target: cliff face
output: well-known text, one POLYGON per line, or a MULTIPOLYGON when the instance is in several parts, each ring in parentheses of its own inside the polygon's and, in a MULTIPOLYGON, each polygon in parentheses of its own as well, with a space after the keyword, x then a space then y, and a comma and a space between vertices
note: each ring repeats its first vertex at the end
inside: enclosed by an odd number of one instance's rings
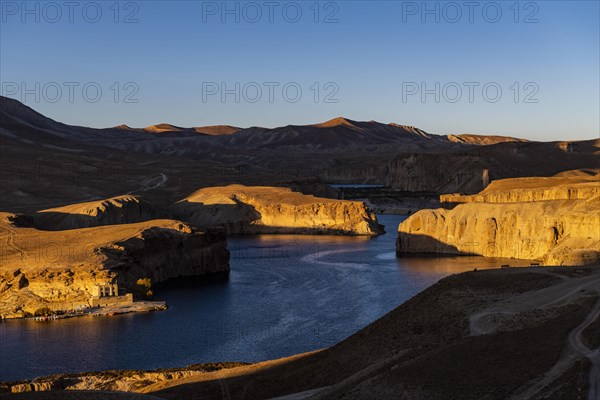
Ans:
POLYGON ((578 142, 503 142, 450 153, 428 154, 407 154, 401 155, 391 162, 386 184, 396 190, 429 192, 440 194, 457 192, 471 194, 481 191, 492 181, 501 179, 531 176, 552 176, 563 171, 585 168, 600 168, 600 140, 591 140, 578 142))
POLYGON ((421 210, 400 224, 397 245, 398 254, 421 253, 474 254, 493 257, 504 257, 537 260, 547 265, 591 264, 600 261, 600 201, 599 184, 597 180, 582 182, 569 182, 563 178, 532 178, 524 180, 509 180, 497 182, 476 196, 462 196, 456 195, 445 197, 447 205, 462 203, 452 209, 421 210))
POLYGON ((584 200, 600 195, 600 183, 590 176, 577 176, 571 178, 567 177, 535 178, 520 178, 506 179, 492 182, 484 191, 475 195, 468 195, 452 194, 440 195, 440 201, 445 208, 459 204, 468 203, 515 203, 558 200, 584 200))
POLYGON ((319 198, 294 192, 287 188, 265 187, 248 187, 240 185, 229 186, 201 189, 173 207, 173 213, 179 218, 199 226, 219 226, 227 228, 229 233, 281 233, 367 235, 375 235, 381 231, 375 215, 371 214, 363 202, 319 198))
POLYGON ((489 170, 483 166, 479 157, 472 156, 448 154, 415 154, 400 157, 391 163, 386 185, 398 190, 412 192, 446 193, 459 191, 469 193, 476 192, 486 187, 489 182, 489 170))
POLYGON ((155 220, 147 222, 51 232, 28 228, 19 228, 10 223, 10 215, 4 214, 0 223, 2 244, 0 251, 0 314, 4 317, 19 317, 43 307, 54 309, 70 309, 79 305, 88 305, 97 284, 118 283, 122 293, 132 292, 136 295, 146 295, 155 283, 174 277, 198 275, 229 270, 229 256, 224 233, 198 230, 180 222, 169 220, 155 220))
POLYGON ((174 227, 150 227, 125 240, 117 242, 102 249, 103 253, 107 256, 107 264, 113 270, 121 271, 117 281, 130 288, 135 287, 139 279, 150 279, 151 283, 160 283, 172 278, 203 275, 213 273, 229 271, 229 256, 225 231, 205 230, 197 229, 184 224, 179 224, 174 227))

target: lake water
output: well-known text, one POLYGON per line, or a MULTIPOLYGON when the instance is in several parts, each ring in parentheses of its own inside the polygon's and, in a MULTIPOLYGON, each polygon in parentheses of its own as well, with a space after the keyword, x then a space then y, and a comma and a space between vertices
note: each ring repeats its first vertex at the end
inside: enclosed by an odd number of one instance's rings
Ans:
POLYGON ((225 361, 242 361, 251 362, 281 357, 333 345, 359 330, 446 275, 475 268, 497 267, 502 261, 476 257, 434 258, 395 258, 396 226, 405 217, 386 215, 378 217, 389 233, 375 238, 327 236, 273 235, 230 238, 229 243, 231 254, 231 273, 227 282, 205 284, 178 284, 159 289, 155 297, 168 301, 169 311, 108 317, 82 317, 43 323, 23 320, 0 322, 0 381, 24 379, 48 374, 116 369, 148 369, 183 366, 194 363, 225 361))

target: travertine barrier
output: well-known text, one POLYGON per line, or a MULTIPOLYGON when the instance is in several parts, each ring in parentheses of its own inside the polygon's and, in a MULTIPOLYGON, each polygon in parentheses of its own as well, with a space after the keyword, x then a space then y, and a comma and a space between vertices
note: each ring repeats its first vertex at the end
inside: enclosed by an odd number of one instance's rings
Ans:
MULTIPOLYGON (((477 195, 471 196, 448 196, 444 198, 447 205, 452 201, 459 204, 452 209, 423 210, 419 211, 400 224, 398 230, 397 251, 399 255, 418 253, 473 254, 493 257, 504 257, 535 260, 547 265, 592 264, 600 261, 600 187, 597 181, 589 182, 578 185, 526 188, 507 189, 506 186, 515 183, 505 180, 477 195)), ((538 180, 527 184, 542 183, 538 180)))

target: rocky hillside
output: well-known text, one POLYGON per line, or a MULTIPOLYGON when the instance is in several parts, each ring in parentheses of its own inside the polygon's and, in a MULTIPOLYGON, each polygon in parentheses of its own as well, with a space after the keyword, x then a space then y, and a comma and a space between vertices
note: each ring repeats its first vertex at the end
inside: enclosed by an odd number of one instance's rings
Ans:
POLYGON ((491 180, 524 176, 549 176, 569 169, 598 167, 598 141, 538 143, 505 137, 466 135, 445 136, 433 134, 413 126, 336 118, 327 122, 309 125, 289 125, 272 128, 253 127, 239 128, 225 125, 187 128, 169 124, 152 125, 146 128, 115 127, 100 129, 68 125, 51 119, 15 100, 0 96, 0 135, 2 142, 2 156, 0 160, 0 212, 28 213, 101 198, 112 198, 126 193, 141 194, 150 202, 164 206, 183 198, 199 188, 239 183, 251 186, 276 186, 303 179, 317 179, 325 183, 386 184, 396 190, 435 193, 477 193, 491 180))
POLYGON ((447 208, 457 204, 454 209, 420 210, 401 224, 398 229, 397 251, 399 255, 414 253, 474 254, 492 257, 505 257, 534 260, 550 265, 567 265, 596 263, 600 261, 600 182, 597 177, 581 178, 554 177, 544 178, 511 179, 494 182, 479 194, 471 196, 450 195, 440 198, 447 208))
POLYGON ((439 154, 423 154, 417 153, 400 155, 391 163, 386 185, 398 190, 414 192, 425 192, 441 194, 458 192, 468 194, 476 193, 484 189, 491 181, 508 178, 533 176, 548 177, 564 171, 586 168, 600 168, 600 139, 580 142, 523 142, 517 141, 505 142, 474 148, 466 151, 450 152, 439 154))
POLYGON ((196 229, 180 222, 171 220, 155 220, 146 222, 50 232, 31 228, 17 227, 11 223, 12 215, 4 213, 1 217, 0 228, 2 243, 0 254, 0 315, 4 317, 19 317, 43 307, 54 309, 70 309, 74 305, 87 305, 96 284, 118 283, 123 293, 131 292, 138 297, 148 295, 154 284, 175 277, 199 275, 229 271, 229 256, 224 232, 216 232, 196 229))
POLYGON ((364 203, 356 201, 349 201, 320 198, 295 192, 288 188, 265 187, 249 187, 241 185, 220 186, 199 190, 173 206, 172 211, 177 218, 201 226, 218 226, 227 228, 229 233, 285 233, 318 234, 373 235, 380 233, 380 227, 375 216, 368 211, 364 203))

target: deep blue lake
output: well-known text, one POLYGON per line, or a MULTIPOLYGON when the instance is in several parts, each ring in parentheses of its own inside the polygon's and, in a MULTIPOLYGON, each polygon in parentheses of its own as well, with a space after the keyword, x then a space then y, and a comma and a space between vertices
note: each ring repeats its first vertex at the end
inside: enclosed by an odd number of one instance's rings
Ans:
POLYGON ((169 311, 108 317, 82 317, 44 323, 21 320, 0 323, 0 381, 23 379, 56 373, 92 371, 111 369, 148 369, 183 366, 194 363, 225 361, 241 361, 252 362, 281 357, 325 347, 335 344, 382 316, 415 294, 449 274, 477 268, 497 267, 503 261, 471 257, 437 258, 395 258, 396 229, 403 216, 381 215, 378 220, 386 226, 387 234, 372 238, 328 236, 272 235, 230 238, 229 243, 231 255, 231 273, 228 282, 205 284, 184 284, 170 285, 156 292, 156 298, 168 301, 169 311))

